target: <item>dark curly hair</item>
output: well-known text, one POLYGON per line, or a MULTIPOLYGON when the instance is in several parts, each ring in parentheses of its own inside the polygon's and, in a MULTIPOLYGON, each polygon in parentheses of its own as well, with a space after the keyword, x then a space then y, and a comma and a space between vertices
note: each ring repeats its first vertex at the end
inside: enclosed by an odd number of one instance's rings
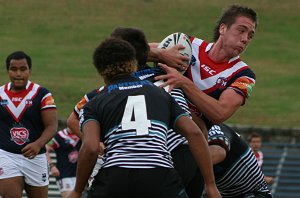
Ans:
POLYGON ((121 74, 130 74, 137 70, 137 62, 135 58, 135 50, 133 46, 128 42, 124 40, 117 38, 108 38, 101 43, 95 50, 93 54, 93 63, 96 68, 98 72, 104 79, 109 80, 115 76, 121 74))
POLYGON ((218 21, 214 29, 213 41, 216 42, 218 39, 220 35, 219 31, 221 24, 225 24, 228 27, 230 27, 235 21, 237 17, 242 16, 248 17, 250 19, 254 22, 255 22, 255 28, 256 28, 258 24, 256 12, 252 9, 251 8, 238 5, 231 5, 228 9, 224 11, 224 12, 218 21))
POLYGON ((148 42, 145 35, 143 31, 137 28, 131 27, 116 27, 111 34, 111 37, 120 38, 127 41, 135 48, 136 52, 136 58, 138 62, 138 65, 142 65, 146 64, 147 60, 148 53, 150 49, 148 42))
POLYGON ((12 59, 18 60, 22 59, 26 59, 29 69, 31 69, 32 65, 31 57, 26 54, 25 52, 21 51, 16 51, 14 52, 9 55, 8 56, 6 59, 6 68, 8 72, 10 64, 10 63, 12 59))

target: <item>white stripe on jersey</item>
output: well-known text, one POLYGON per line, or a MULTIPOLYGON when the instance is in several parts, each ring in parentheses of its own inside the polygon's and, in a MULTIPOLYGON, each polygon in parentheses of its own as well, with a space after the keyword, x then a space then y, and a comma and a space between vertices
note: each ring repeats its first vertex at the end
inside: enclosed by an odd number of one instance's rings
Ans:
POLYGON ((216 180, 216 184, 222 195, 222 197, 227 198, 234 197, 239 195, 243 192, 246 192, 254 190, 264 192, 269 192, 267 185, 263 179, 264 175, 259 169, 260 169, 258 165, 255 157, 249 147, 245 153, 225 175, 221 178, 216 180), (260 186, 260 189, 250 189, 251 185, 255 187, 260 186))
POLYGON ((170 153, 167 148, 166 143, 168 126, 160 122, 155 121, 151 119, 151 127, 149 127, 149 134, 147 135, 137 136, 135 130, 121 130, 121 125, 112 129, 105 135, 104 142, 107 146, 105 155, 103 157, 103 167, 119 166, 125 168, 152 168, 159 167, 174 168, 170 157, 170 153))
MULTIPOLYGON (((8 100, 7 107, 9 109, 9 113, 13 116, 16 121, 19 121, 20 117, 21 114, 26 110, 27 106, 26 102, 29 101, 33 100, 33 97, 36 96, 37 93, 40 87, 38 84, 34 84, 31 90, 29 90, 27 94, 23 98, 19 105, 18 104, 17 108, 11 100, 10 97, 6 94, 5 89, 5 85, 1 86, 0 89, 0 98, 1 96, 2 100, 8 100)), ((31 84, 30 80, 27 84, 27 88, 31 84)), ((9 83, 7 87, 8 89, 11 85, 11 83, 9 83)))
MULTIPOLYGON (((200 45, 205 41, 197 38, 195 38, 192 43, 192 49, 193 55, 196 59, 195 64, 190 67, 191 71, 192 79, 196 86, 201 90, 206 90, 215 86, 217 81, 219 77, 226 77, 232 76, 232 74, 244 67, 248 67, 248 66, 245 62, 241 61, 237 62, 236 64, 229 68, 224 70, 217 74, 205 79, 201 79, 200 68, 202 64, 199 59, 200 50, 200 45)), ((206 51, 210 50, 214 43, 210 43, 206 46, 205 51, 206 51)), ((240 57, 236 57, 232 58, 228 63, 229 63, 235 60, 240 57)), ((255 83, 255 79, 244 76, 245 77, 249 79, 253 82, 255 83)))

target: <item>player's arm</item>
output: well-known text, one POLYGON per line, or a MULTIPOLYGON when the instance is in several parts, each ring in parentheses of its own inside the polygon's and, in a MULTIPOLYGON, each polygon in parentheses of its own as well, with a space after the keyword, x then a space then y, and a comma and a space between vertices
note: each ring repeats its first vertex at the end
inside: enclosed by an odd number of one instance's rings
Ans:
POLYGON ((150 49, 148 55, 147 61, 152 62, 159 62, 164 63, 170 66, 171 67, 177 68, 181 70, 183 65, 186 68, 188 68, 188 66, 185 62, 189 60, 189 58, 179 53, 179 50, 186 48, 182 45, 176 45, 167 49, 161 49, 157 47, 158 45, 158 43, 149 43, 150 49))
POLYGON ((54 136, 56 133, 58 126, 57 113, 56 109, 48 109, 41 111, 41 113, 42 121, 44 125, 44 129, 41 135, 36 141, 29 144, 25 146, 22 150, 22 152, 24 156, 29 158, 33 158, 39 153, 40 149, 46 145, 54 136))
POLYGON ((52 176, 58 177, 60 174, 60 173, 56 166, 52 161, 50 154, 50 152, 54 151, 53 146, 52 148, 51 144, 46 144, 46 153, 45 153, 46 155, 50 170, 52 176))
POLYGON ((181 88, 185 94, 188 99, 196 106, 198 110, 202 113, 214 124, 218 124, 223 122, 233 115, 236 110, 243 104, 244 100, 243 96, 238 93, 232 89, 228 89, 223 92, 218 100, 217 100, 200 90, 191 80, 184 76, 175 69, 171 68, 164 64, 159 64, 168 74, 155 77, 156 80, 166 80, 161 86, 162 87, 169 85, 171 91, 174 88, 181 88))
POLYGON ((212 162, 210 157, 208 145, 206 140, 204 136, 199 128, 191 119, 186 116, 181 116, 177 121, 175 126, 177 131, 183 135, 184 136, 185 136, 188 141, 190 149, 203 176, 206 186, 207 193, 209 198, 214 198, 221 197, 219 193, 215 184, 212 162))
POLYGON ((223 161, 226 157, 226 150, 223 148, 217 145, 211 145, 210 144, 209 149, 211 156, 212 162, 214 165, 219 163, 223 161))
POLYGON ((77 115, 73 112, 72 112, 67 119, 67 125, 71 132, 78 136, 81 140, 82 138, 82 133, 79 126, 79 119, 77 115))
POLYGON ((77 163, 76 182, 75 187, 72 193, 73 196, 69 196, 72 197, 80 197, 80 196, 84 189, 96 163, 99 151, 100 127, 99 123, 96 121, 92 120, 87 122, 83 125, 82 130, 83 134, 82 145, 79 152, 78 162, 77 163))

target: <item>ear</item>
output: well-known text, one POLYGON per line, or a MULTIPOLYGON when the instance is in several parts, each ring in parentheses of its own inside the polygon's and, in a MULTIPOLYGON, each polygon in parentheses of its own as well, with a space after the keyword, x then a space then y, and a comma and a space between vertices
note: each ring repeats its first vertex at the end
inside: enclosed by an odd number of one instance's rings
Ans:
POLYGON ((223 35, 225 32, 227 28, 227 27, 223 22, 220 26, 219 31, 220 35, 223 35))

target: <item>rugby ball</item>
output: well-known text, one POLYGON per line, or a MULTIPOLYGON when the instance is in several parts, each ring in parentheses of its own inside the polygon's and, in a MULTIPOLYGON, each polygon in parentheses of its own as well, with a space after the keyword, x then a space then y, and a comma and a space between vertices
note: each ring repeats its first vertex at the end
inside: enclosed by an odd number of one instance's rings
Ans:
POLYGON ((186 49, 179 50, 179 53, 189 58, 188 62, 187 60, 185 64, 189 65, 192 57, 192 48, 191 43, 189 37, 185 34, 180 32, 176 32, 171 34, 166 37, 159 43, 158 48, 165 49, 167 49, 179 44, 183 45, 185 48, 186 49))

